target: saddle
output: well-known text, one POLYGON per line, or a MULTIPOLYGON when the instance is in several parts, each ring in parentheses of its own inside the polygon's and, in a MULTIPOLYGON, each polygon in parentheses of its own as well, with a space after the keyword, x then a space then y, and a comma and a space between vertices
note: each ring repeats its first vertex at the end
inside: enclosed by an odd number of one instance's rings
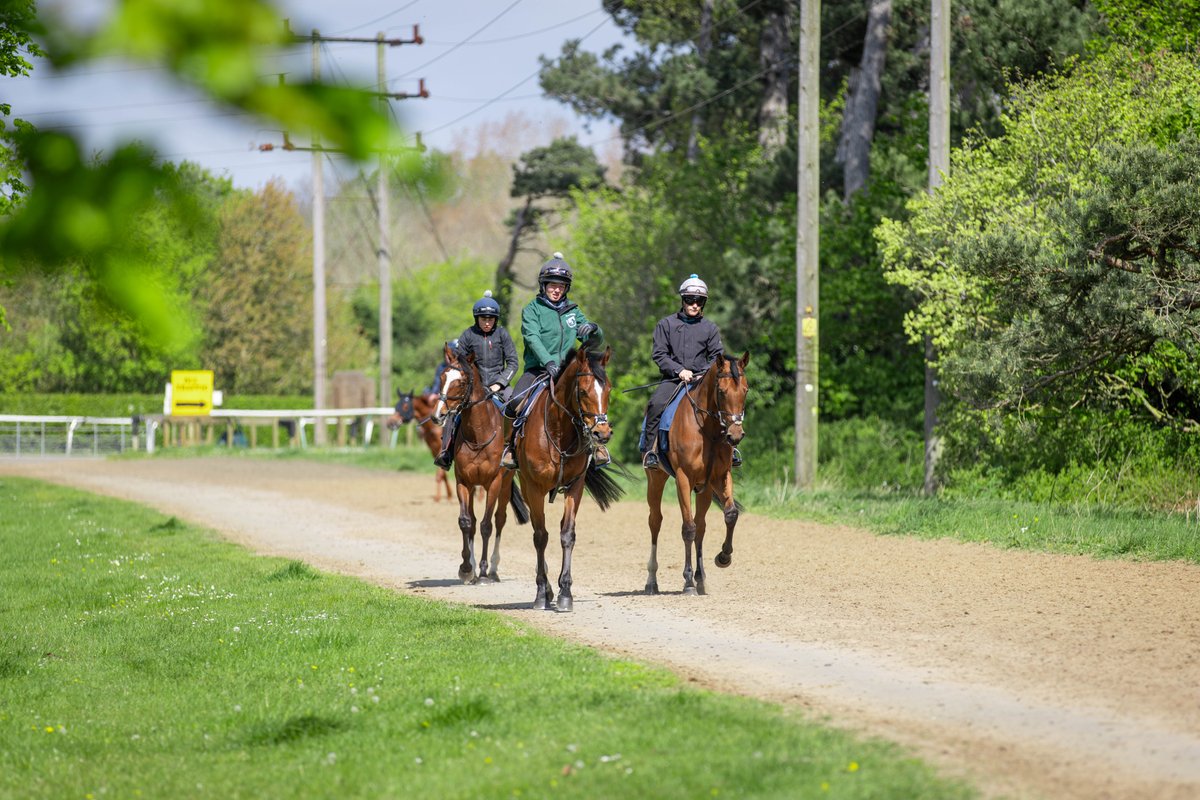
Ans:
POLYGON ((502 412, 513 411, 513 442, 518 437, 523 435, 523 428, 529 412, 540 393, 545 390, 548 384, 542 380, 533 384, 526 393, 525 398, 517 397, 512 398, 507 405, 501 404, 502 412))

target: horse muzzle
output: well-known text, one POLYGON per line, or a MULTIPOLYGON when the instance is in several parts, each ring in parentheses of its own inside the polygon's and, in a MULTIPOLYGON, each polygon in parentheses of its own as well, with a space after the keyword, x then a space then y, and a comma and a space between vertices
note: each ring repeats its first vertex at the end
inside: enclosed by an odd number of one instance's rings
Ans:
POLYGON ((606 418, 602 419, 598 419, 596 424, 588 431, 595 442, 599 444, 606 444, 612 439, 612 429, 606 418))
POLYGON ((390 430, 396 430, 407 421, 398 415, 393 414, 386 421, 386 427, 390 430))
POLYGON ((742 440, 745 434, 742 427, 739 423, 738 425, 731 425, 726 431, 726 439, 729 444, 736 447, 742 440))

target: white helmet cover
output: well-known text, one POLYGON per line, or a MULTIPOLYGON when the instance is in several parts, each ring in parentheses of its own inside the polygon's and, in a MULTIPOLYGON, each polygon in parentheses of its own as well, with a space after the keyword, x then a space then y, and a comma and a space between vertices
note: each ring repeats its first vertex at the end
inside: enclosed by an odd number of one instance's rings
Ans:
POLYGON ((678 294, 681 296, 690 295, 708 297, 708 288, 705 282, 698 277, 698 275, 693 273, 679 286, 678 294))

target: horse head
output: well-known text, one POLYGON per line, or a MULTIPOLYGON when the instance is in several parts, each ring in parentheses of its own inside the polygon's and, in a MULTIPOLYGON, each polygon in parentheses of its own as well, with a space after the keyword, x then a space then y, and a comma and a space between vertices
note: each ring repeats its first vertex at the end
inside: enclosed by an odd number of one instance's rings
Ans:
POLYGON ((611 347, 606 347, 602 354, 597 355, 582 347, 573 354, 559 381, 563 385, 574 387, 572 414, 577 414, 587 432, 596 443, 605 444, 612 438, 612 431, 607 412, 611 387, 605 370, 611 356, 611 347))
POLYGON ((744 438, 744 412, 748 386, 745 369, 749 361, 749 354, 747 350, 740 358, 722 355, 714 365, 715 373, 716 415, 728 443, 735 446, 744 438))
POLYGON ((438 389, 438 401, 433 413, 433 419, 438 424, 442 424, 447 416, 462 409, 470 400, 476 385, 477 371, 473 352, 460 359, 458 354, 446 343, 444 351, 447 366, 441 377, 441 385, 438 389))
POLYGON ((395 406, 393 414, 387 420, 387 427, 391 430, 395 430, 401 425, 412 421, 415 415, 414 404, 414 395, 413 391, 403 392, 397 389, 398 400, 395 406))

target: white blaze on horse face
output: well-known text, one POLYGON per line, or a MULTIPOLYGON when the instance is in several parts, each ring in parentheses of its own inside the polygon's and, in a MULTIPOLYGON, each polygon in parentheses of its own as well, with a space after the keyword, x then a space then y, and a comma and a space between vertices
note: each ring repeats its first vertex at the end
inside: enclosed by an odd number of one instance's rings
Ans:
POLYGON ((442 390, 434 414, 439 419, 445 417, 449 411, 445 401, 449 388, 456 382, 464 379, 465 375, 460 370, 453 368, 448 368, 443 374, 442 390))
POLYGON ((604 405, 603 391, 603 387, 600 381, 596 379, 593 379, 592 384, 592 391, 596 399, 596 407, 599 414, 606 414, 607 411, 604 405))

